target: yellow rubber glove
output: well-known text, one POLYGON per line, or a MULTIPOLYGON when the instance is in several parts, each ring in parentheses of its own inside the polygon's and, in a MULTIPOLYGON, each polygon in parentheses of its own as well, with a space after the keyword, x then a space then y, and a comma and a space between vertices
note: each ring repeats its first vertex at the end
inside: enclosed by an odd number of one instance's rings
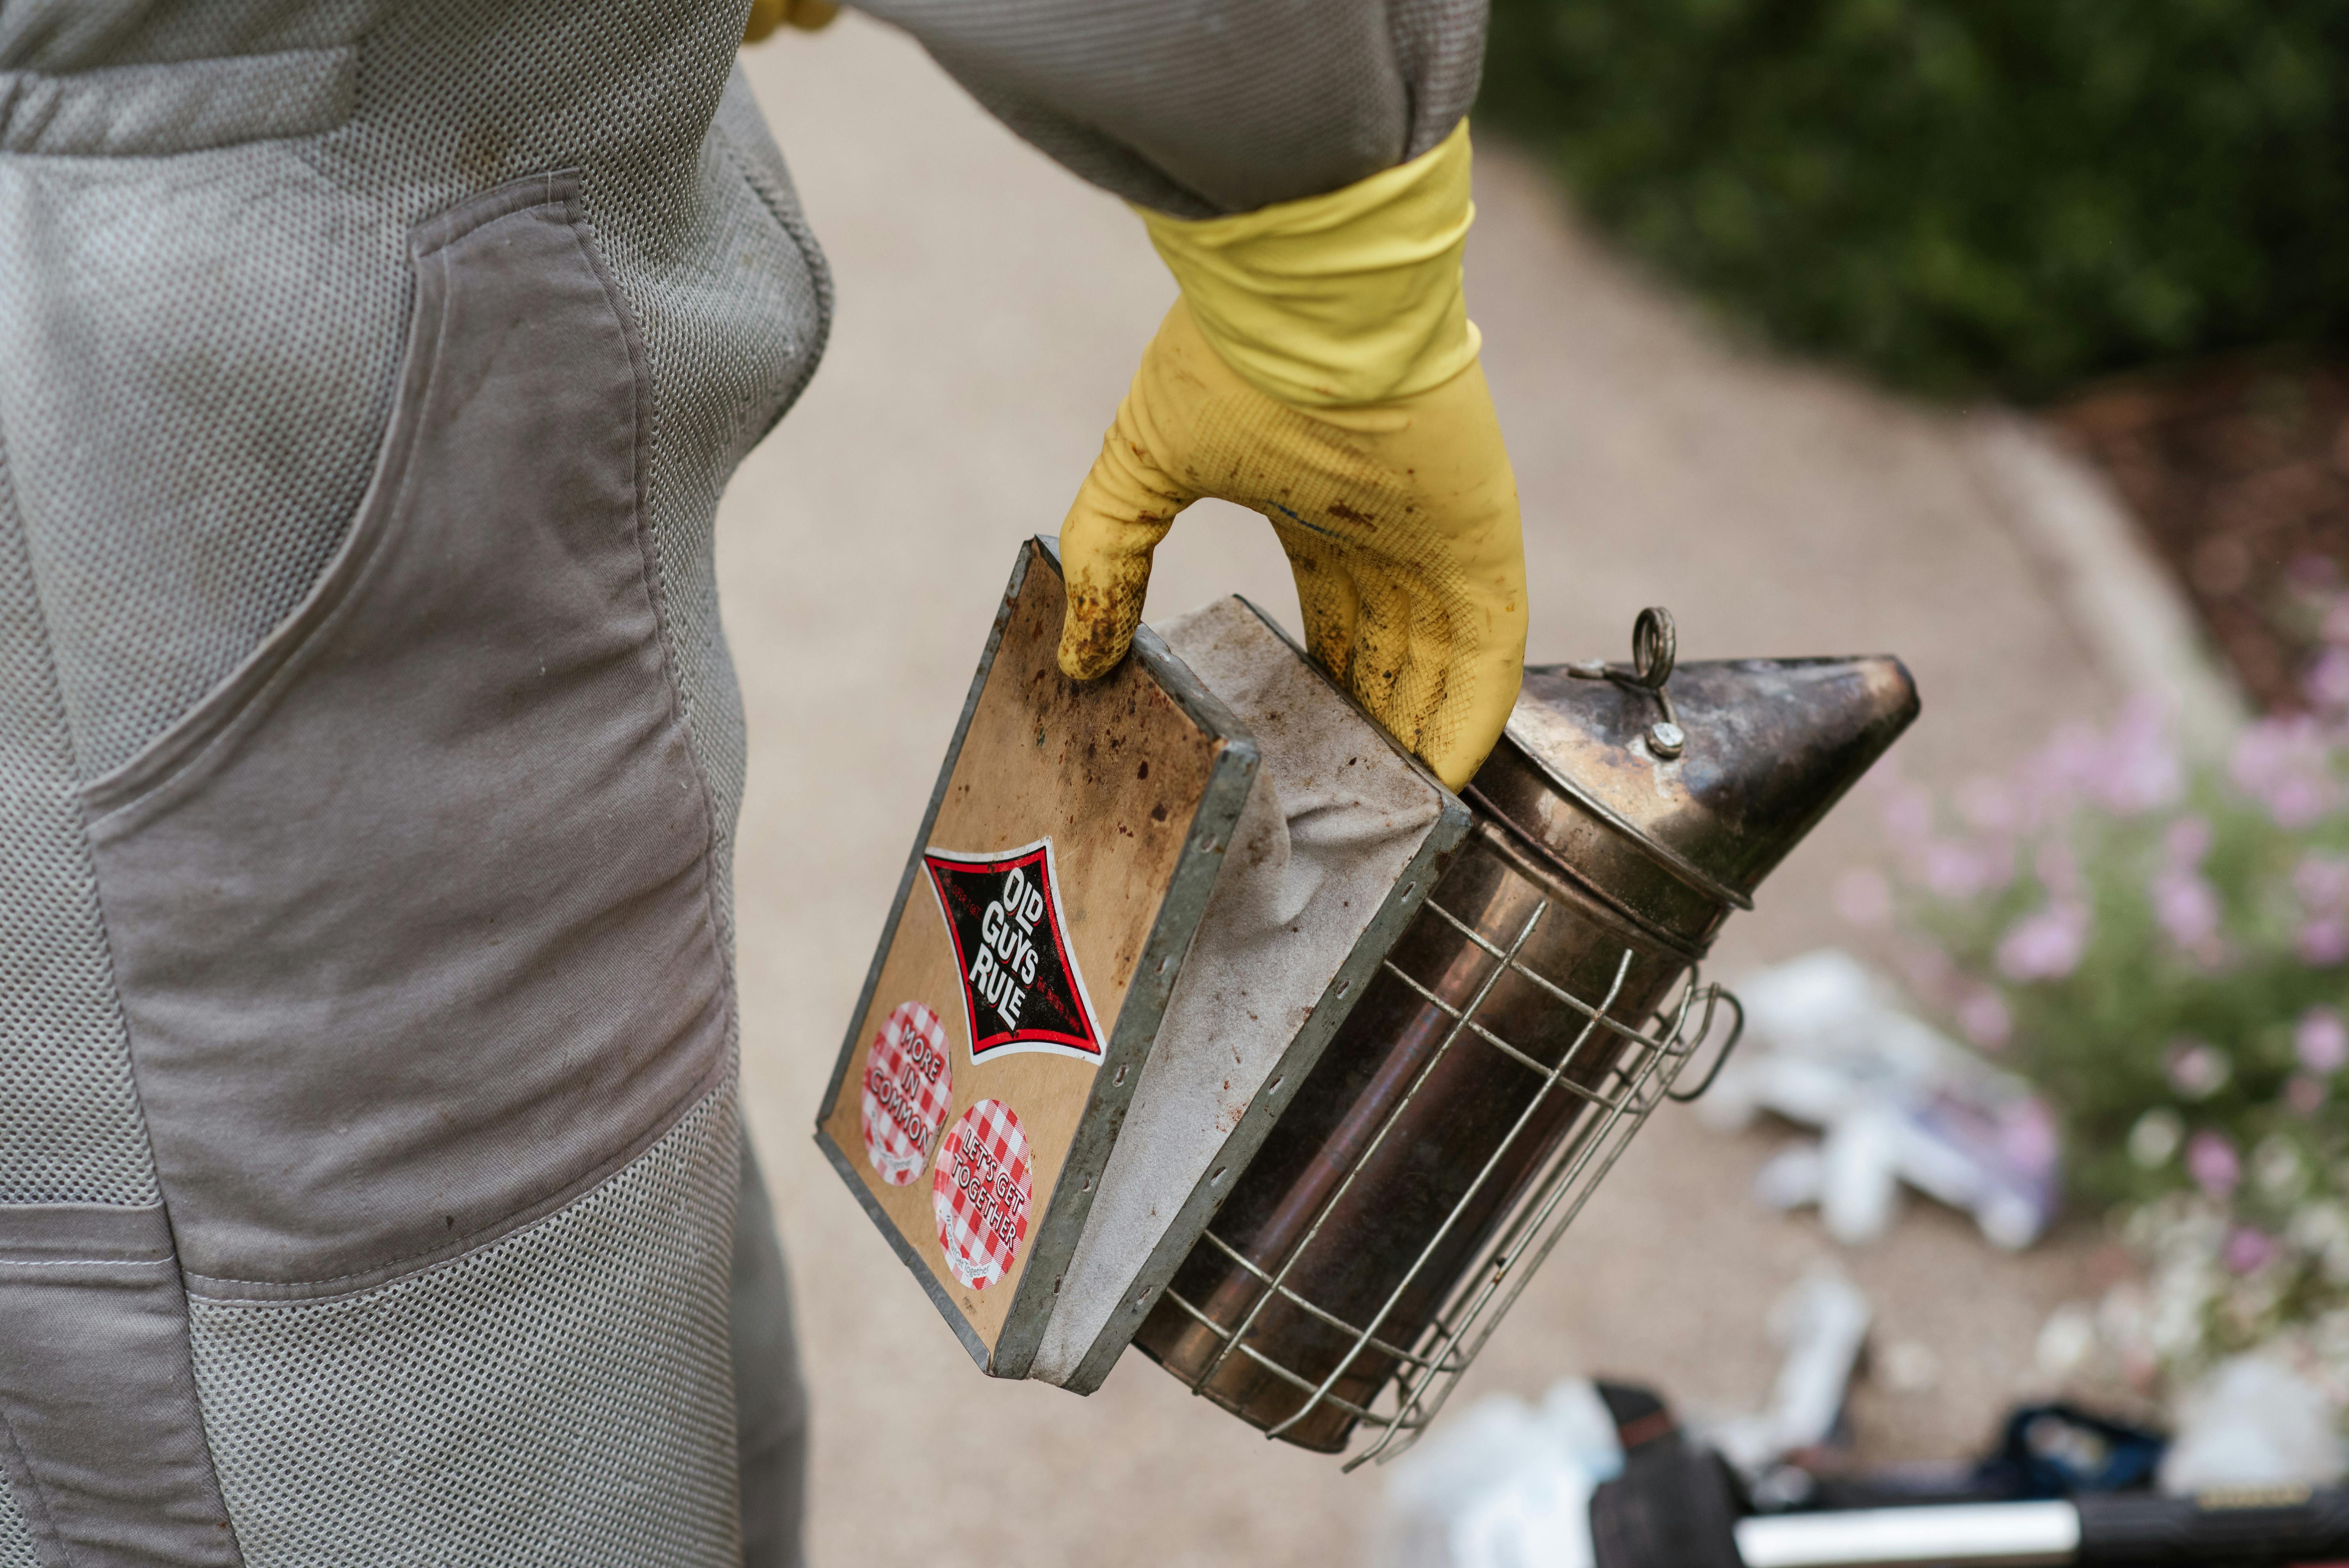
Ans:
POLYGON ((745 26, 744 43, 760 42, 784 25, 812 32, 829 25, 838 15, 838 5, 832 0, 753 0, 745 26))
POLYGON ((1182 508, 1202 497, 1222 498, 1261 512, 1274 527, 1293 566, 1309 653, 1453 789, 1464 785, 1499 737, 1520 685, 1526 623, 1522 542, 1516 486, 1462 300, 1459 254, 1470 220, 1465 123, 1431 153, 1335 192, 1229 218, 1188 222, 1144 211, 1142 215, 1184 292, 1150 345, 1060 535, 1069 593, 1059 664, 1071 677, 1099 678, 1123 657, 1140 619, 1154 551, 1182 508))

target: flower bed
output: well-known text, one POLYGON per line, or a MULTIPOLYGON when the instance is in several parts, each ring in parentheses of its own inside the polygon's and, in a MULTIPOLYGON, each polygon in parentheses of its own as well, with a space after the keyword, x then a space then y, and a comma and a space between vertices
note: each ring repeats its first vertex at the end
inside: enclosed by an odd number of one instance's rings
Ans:
POLYGON ((2224 759, 2199 765, 2181 755, 2157 713, 2135 708, 2106 729, 2067 728, 2012 777, 1973 780, 1946 803, 1898 780, 1883 795, 1898 873, 1852 872, 1840 891, 1847 913, 1864 921, 1897 917, 1907 935, 1910 985, 1974 1044, 2032 1080, 2054 1109, 2065 1140, 2067 1188, 2078 1201, 2112 1212, 2146 1273, 2103 1305, 2103 1338, 2140 1379, 2187 1377, 2223 1356, 2260 1346, 2285 1349, 2349 1403, 2349 599, 2326 609, 2331 641, 2307 670, 2310 710, 2254 724, 2224 759))

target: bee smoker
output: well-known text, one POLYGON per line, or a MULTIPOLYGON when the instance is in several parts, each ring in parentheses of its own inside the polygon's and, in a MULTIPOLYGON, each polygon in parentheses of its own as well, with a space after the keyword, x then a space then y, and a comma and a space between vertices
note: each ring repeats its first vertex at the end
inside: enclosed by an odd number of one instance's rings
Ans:
POLYGON ((1529 670, 1505 738, 1464 791, 1475 826, 1146 1319, 1133 1343, 1200 1393, 1275 1437, 1322 1452, 1342 1451, 1359 1424, 1379 1434, 1352 1464, 1401 1450, 1427 1422, 1627 1142, 1662 1098, 1694 1099, 1674 1086, 1718 1023, 1725 1056, 1743 1020, 1733 996, 1700 980, 1697 965, 1723 921, 1915 717, 1920 704, 1909 672, 1893 657, 1675 663, 1671 618, 1653 608, 1639 616, 1630 666, 1592 661, 1529 670))

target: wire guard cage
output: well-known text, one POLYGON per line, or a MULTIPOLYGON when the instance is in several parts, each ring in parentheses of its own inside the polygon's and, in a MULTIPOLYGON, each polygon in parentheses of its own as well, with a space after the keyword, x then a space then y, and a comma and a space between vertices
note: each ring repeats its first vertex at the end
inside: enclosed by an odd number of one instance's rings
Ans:
POLYGON ((1733 995, 1688 966, 1676 995, 1643 1029, 1612 1016, 1640 955, 1624 946, 1605 995, 1588 1000, 1535 969, 1523 956, 1553 908, 1543 897, 1504 946, 1430 898, 1420 919, 1438 919, 1494 962, 1462 1006, 1445 1000, 1388 957, 1382 969, 1446 1021, 1440 1039, 1296 1239, 1269 1266, 1252 1259, 1209 1226, 1202 1240, 1257 1285, 1245 1315, 1228 1327, 1171 1284, 1161 1297, 1219 1341, 1190 1385, 1203 1394, 1232 1357, 1243 1357, 1304 1397, 1298 1408, 1267 1429, 1268 1437, 1287 1437, 1309 1417, 1340 1412, 1375 1435, 1343 1468, 1392 1459, 1414 1442, 1636 1132, 1663 1099, 1692 1100, 1707 1088, 1743 1030, 1743 1011, 1733 995), (1376 1311, 1350 1318, 1307 1296, 1291 1276, 1361 1175, 1455 1052, 1495 1052, 1536 1079, 1533 1094, 1376 1311), (1565 1017, 1571 1041, 1551 1064, 1499 1033, 1486 1004, 1505 975, 1533 987, 1565 1017), (1250 1336, 1268 1305, 1277 1301, 1344 1337, 1335 1366, 1320 1377, 1285 1364, 1250 1336), (1685 1092, 1676 1087, 1725 1006, 1734 1018, 1703 1079, 1685 1092), (1447 1290, 1435 1275, 1454 1265, 1461 1233, 1485 1224, 1491 1234, 1447 1290), (1402 1305, 1415 1288, 1442 1292, 1441 1306, 1414 1331, 1402 1305), (1361 1380, 1365 1365, 1380 1385, 1365 1405, 1337 1391, 1342 1379, 1361 1380), (1510 1184, 1496 1223, 1480 1217, 1510 1184))
POLYGON ((1529 667, 1506 734, 1463 791, 1474 827, 1304 1078, 1289 1093, 1206 1228, 1145 1311, 1131 1343, 1201 1395, 1277 1439, 1361 1463, 1398 1454, 1423 1430, 1630 1140, 1662 1100, 1700 1096, 1744 1030, 1743 1008, 1697 970, 1721 924, 1917 715, 1915 684, 1889 656, 1676 664, 1671 616, 1653 606, 1634 623, 1632 661, 1529 667))

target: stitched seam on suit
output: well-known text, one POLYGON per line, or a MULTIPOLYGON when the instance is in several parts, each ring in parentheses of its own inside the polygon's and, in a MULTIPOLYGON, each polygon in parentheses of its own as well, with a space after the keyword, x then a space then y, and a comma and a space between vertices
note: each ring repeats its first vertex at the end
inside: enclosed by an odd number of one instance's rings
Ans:
POLYGON ((634 504, 639 578, 652 611, 668 712, 698 784, 704 820, 704 841, 697 861, 704 913, 704 932, 721 974, 727 1056, 732 1053, 740 1028, 732 943, 726 941, 710 861, 719 850, 716 798, 694 737, 694 727, 679 678, 657 542, 650 520, 649 498, 658 436, 658 409, 643 339, 624 294, 606 266, 584 211, 584 200, 574 183, 566 205, 572 237, 602 287, 621 330, 629 355, 637 415, 637 438, 633 453, 634 504))
POLYGON ((349 122, 356 107, 357 46, 344 44, 180 61, 153 61, 61 71, 0 69, 0 157, 118 159, 177 157, 273 140, 323 136, 349 122), (165 121, 126 134, 122 120, 138 121, 142 110, 165 121), (38 99, 46 111, 35 123, 18 124, 19 116, 38 99), (89 123, 92 108, 101 124, 89 123))
POLYGON ((673 1111, 657 1119, 641 1137, 557 1191, 485 1225, 460 1234, 436 1246, 400 1255, 367 1268, 308 1281, 283 1282, 184 1273, 186 1281, 206 1286, 240 1286, 285 1291, 285 1296, 206 1298, 286 1304, 306 1302, 374 1290, 397 1279, 427 1273, 483 1246, 534 1226, 629 1163, 657 1140, 725 1082, 730 1063, 723 1057, 682 1097, 673 1111), (322 1295, 296 1294, 362 1280, 367 1283, 322 1295))
POLYGON ((738 453, 744 453, 775 428, 805 392, 819 367, 826 347, 835 308, 834 286, 828 263, 804 215, 767 187, 720 121, 712 124, 720 150, 744 183, 801 254, 817 293, 817 323, 805 346, 802 368, 780 392, 772 413, 756 438, 737 447, 738 453))
POLYGON ((185 1274, 191 1295, 212 1304, 257 1307, 299 1307, 365 1295, 460 1264, 484 1249, 544 1225, 636 1161, 695 1111, 726 1090, 732 1078, 731 1061, 723 1056, 680 1101, 674 1113, 658 1118, 649 1131, 556 1193, 438 1248, 396 1259, 374 1268, 312 1281, 288 1283, 185 1274), (286 1293, 263 1295, 222 1295, 215 1292, 243 1286, 286 1293), (421 1257, 430 1261, 403 1271, 399 1265, 421 1257), (339 1290, 325 1289, 355 1280, 366 1282, 339 1290))
POLYGON ((0 1440, 6 1444, 10 1462, 0 1464, 0 1475, 10 1481, 37 1551, 46 1562, 71 1564, 72 1557, 56 1526, 53 1507, 46 1483, 32 1466, 4 1407, 0 1408, 0 1440), (23 1477, 26 1486, 17 1489, 12 1484, 18 1474, 23 1477), (28 1498, 22 1494, 28 1490, 32 1495, 28 1498))
POLYGON ((523 218, 563 201, 567 170, 532 177, 543 182, 536 199, 517 202, 523 192, 512 191, 462 226, 437 235, 412 253, 418 269, 417 309, 430 304, 436 313, 432 323, 410 322, 410 351, 403 356, 388 443, 347 538, 312 591, 279 627, 190 710, 122 765, 83 786, 94 829, 158 796, 207 758, 305 667, 311 651, 353 609, 397 531, 393 526, 419 477, 410 458, 421 420, 399 428, 400 417, 420 412, 443 373, 450 273, 441 253, 454 241, 507 221, 523 218), (440 287, 431 301, 424 299, 423 267, 439 261, 440 287), (414 342, 416 331, 429 324, 434 336, 429 347, 414 342), (378 488, 386 475, 397 475, 390 492, 378 488), (420 374, 410 397, 409 378, 420 374))
MULTIPOLYGON (((313 651, 356 608, 396 531, 391 527, 417 475, 408 458, 412 432, 392 430, 400 446, 384 454, 386 463, 398 465, 395 490, 366 503, 341 553, 323 575, 316 591, 283 626, 293 634, 281 647, 274 632, 250 661, 233 672, 186 716, 119 769, 84 786, 93 831, 156 799, 195 771, 240 732, 241 726, 305 674, 313 651)), ((419 393, 428 393, 440 374, 437 346, 419 393)), ((435 332, 446 330, 445 297, 439 301, 435 332)))

